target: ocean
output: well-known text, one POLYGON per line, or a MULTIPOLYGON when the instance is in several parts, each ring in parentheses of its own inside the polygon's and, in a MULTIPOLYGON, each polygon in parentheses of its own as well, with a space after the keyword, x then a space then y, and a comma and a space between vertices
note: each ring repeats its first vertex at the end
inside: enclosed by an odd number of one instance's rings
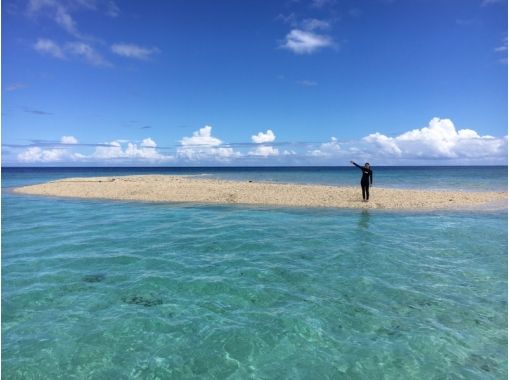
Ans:
MULTIPOLYGON (((215 178, 359 186, 359 169, 322 167, 318 168, 2 168, 2 376, 7 379, 112 379, 129 378, 152 379, 249 379, 445 379, 507 379, 507 351, 507 210, 451 211, 400 211, 309 209, 145 203, 51 198, 12 194, 10 188, 66 177, 141 174, 174 174, 206 176, 215 178)), ((507 191, 507 166, 497 167, 374 167, 374 193, 380 187, 443 189, 470 191, 507 191)))

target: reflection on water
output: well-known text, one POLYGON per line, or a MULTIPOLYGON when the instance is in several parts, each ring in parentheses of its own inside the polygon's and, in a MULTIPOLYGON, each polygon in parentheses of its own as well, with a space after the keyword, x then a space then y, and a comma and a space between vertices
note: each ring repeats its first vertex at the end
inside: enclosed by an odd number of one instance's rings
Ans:
POLYGON ((370 218, 370 214, 368 210, 365 209, 361 211, 360 214, 358 222, 358 226, 359 228, 364 230, 368 230, 369 226, 370 218))

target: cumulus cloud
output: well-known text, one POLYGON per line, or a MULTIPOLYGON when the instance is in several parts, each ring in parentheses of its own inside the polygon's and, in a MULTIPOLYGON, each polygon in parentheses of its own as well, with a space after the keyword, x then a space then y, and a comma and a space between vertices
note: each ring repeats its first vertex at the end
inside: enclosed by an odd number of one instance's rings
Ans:
POLYGON ((152 162, 158 162, 172 160, 174 156, 163 155, 157 151, 157 144, 151 137, 146 138, 139 144, 131 142, 127 142, 124 140, 116 140, 103 144, 107 146, 97 146, 92 155, 88 158, 92 159, 109 160, 114 159, 135 160, 140 160, 152 162))
POLYGON ((436 163, 461 164, 506 163, 508 141, 507 136, 499 137, 483 135, 472 129, 457 129, 452 121, 448 119, 433 118, 425 127, 407 131, 396 136, 389 136, 379 132, 372 133, 361 139, 346 141, 331 137, 329 141, 320 143, 308 142, 290 143, 282 142, 277 148, 273 146, 276 139, 275 134, 270 130, 260 132, 251 136, 251 143, 227 144, 213 134, 212 127, 207 125, 180 140, 178 146, 160 148, 150 136, 138 142, 118 139, 102 144, 90 144, 80 143, 74 136, 66 135, 54 141, 34 140, 29 146, 9 145, 12 149, 24 149, 17 156, 19 163, 88 162, 158 163, 170 161, 197 162, 232 162, 239 158, 251 160, 272 160, 279 162, 300 162, 304 164, 315 162, 341 162, 359 158, 383 164, 425 164, 431 160, 436 163), (164 149, 176 149, 175 155, 167 155, 160 153, 164 149), (89 154, 76 153, 81 149, 93 146, 89 154), (240 151, 234 150, 234 146, 239 146, 240 151))
POLYGON ((263 143, 272 142, 274 141, 276 137, 273 132, 273 131, 269 129, 264 133, 265 132, 260 132, 256 135, 251 136, 251 138, 252 142, 257 143, 263 143))
POLYGON ((197 131, 193 132, 192 137, 183 137, 180 142, 184 146, 200 145, 213 146, 221 145, 222 141, 220 139, 212 136, 212 127, 207 125, 197 131))
POLYGON ((78 155, 64 148, 43 149, 39 147, 30 147, 25 150, 17 155, 18 161, 24 163, 49 163, 67 161, 76 161, 79 157, 78 155))
POLYGON ((363 138, 363 142, 371 144, 376 148, 375 152, 384 156, 407 158, 419 158, 428 159, 485 158, 505 156, 507 151, 507 138, 497 138, 488 135, 480 136, 476 131, 469 129, 456 129, 454 123, 448 119, 441 119, 436 117, 432 119, 427 127, 412 130, 401 134, 395 137, 390 137, 380 133, 373 133, 363 138))
POLYGON ((248 155, 254 156, 265 157, 274 156, 278 156, 279 152, 278 148, 275 148, 271 146, 260 145, 262 146, 257 146, 255 149, 250 151, 248 155))
POLYGON ((324 48, 333 46, 333 41, 330 36, 316 33, 308 30, 292 29, 287 35, 283 44, 281 44, 281 48, 289 50, 297 54, 310 54, 324 48))
POLYGON ((78 144, 78 140, 73 136, 62 136, 60 142, 62 144, 70 144, 70 145, 74 144, 78 144))
POLYGON ((79 144, 77 139, 73 136, 62 136, 60 140, 60 147, 54 148, 44 149, 38 146, 31 146, 19 153, 17 156, 18 161, 24 163, 45 163, 68 162, 107 162, 112 160, 130 162, 134 161, 143 162, 161 162, 173 160, 173 156, 164 155, 158 152, 156 142, 150 137, 144 139, 139 143, 123 140, 115 140, 107 143, 97 144, 79 144), (96 149, 90 154, 84 154, 73 151, 74 148, 79 145, 94 145, 96 149), (63 145, 69 145, 68 147, 63 145))
POLYGON ((210 159, 217 160, 226 160, 235 157, 239 157, 240 153, 235 151, 230 147, 222 147, 223 142, 219 138, 212 136, 212 127, 207 125, 197 131, 193 132, 192 136, 188 137, 183 137, 180 141, 181 146, 177 150, 177 157, 188 160, 206 160, 210 159))
POLYGON ((112 52, 116 54, 124 57, 137 59, 142 60, 146 60, 150 58, 154 54, 159 52, 159 49, 155 47, 149 48, 144 47, 133 44, 119 43, 120 44, 115 44, 111 46, 112 52))
POLYGON ((401 149, 398 146, 396 141, 392 138, 382 134, 378 132, 366 136, 362 140, 369 143, 373 143, 379 147, 379 151, 385 154, 392 155, 400 156, 402 153, 401 149))
POLYGON ((330 141, 320 144, 319 148, 309 151, 308 154, 315 157, 330 157, 337 156, 341 151, 340 145, 336 137, 331 137, 330 141))
MULTIPOLYGON (((269 145, 261 145, 248 152, 248 156, 268 157, 273 156, 277 156, 280 154, 279 149, 269 145)), ((272 130, 268 129, 265 133, 260 131, 257 135, 252 135, 251 138, 252 142, 258 144, 270 143, 275 141, 276 137, 272 130)))

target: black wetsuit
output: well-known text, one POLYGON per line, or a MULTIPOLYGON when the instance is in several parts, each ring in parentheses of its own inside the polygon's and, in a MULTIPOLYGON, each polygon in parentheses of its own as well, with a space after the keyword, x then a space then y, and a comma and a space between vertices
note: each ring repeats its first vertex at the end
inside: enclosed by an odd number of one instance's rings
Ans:
POLYGON ((365 200, 369 200, 369 187, 372 183, 372 170, 359 165, 353 162, 353 164, 357 167, 361 169, 362 173, 361 183, 363 199, 365 200))

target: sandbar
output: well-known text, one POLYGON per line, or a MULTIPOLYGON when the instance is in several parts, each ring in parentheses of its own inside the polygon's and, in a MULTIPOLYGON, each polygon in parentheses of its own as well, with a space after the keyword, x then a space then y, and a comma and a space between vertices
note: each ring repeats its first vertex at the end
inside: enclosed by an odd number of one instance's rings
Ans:
POLYGON ((130 176, 70 178, 15 188, 14 193, 47 196, 151 202, 167 202, 209 204, 236 204, 292 207, 398 209, 482 209, 486 206, 497 205, 503 209, 507 204, 507 192, 474 192, 395 189, 372 187, 369 202, 362 202, 361 189, 357 186, 348 187, 302 184, 271 183, 250 181, 237 181, 199 178, 192 176, 160 175, 135 175, 130 176))

